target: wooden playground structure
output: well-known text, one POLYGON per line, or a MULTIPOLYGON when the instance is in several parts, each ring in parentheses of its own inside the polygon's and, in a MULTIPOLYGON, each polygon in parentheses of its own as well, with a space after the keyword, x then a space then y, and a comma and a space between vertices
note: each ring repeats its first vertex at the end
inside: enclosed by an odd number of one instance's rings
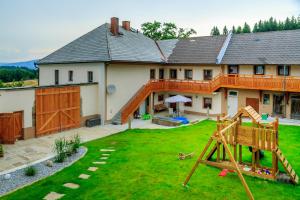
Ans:
POLYGON ((213 133, 205 147, 198 158, 194 166, 187 177, 183 185, 186 186, 197 167, 201 163, 224 169, 234 170, 238 175, 248 195, 249 199, 254 199, 254 198, 243 176, 243 174, 271 180, 277 180, 277 176, 279 175, 278 162, 280 161, 293 184, 298 184, 299 179, 296 173, 279 148, 278 139, 278 118, 273 122, 266 124, 261 124, 261 116, 250 106, 240 109, 236 115, 230 119, 227 117, 222 118, 224 119, 217 118, 217 130, 213 133), (271 152, 272 156, 272 167, 261 166, 260 161, 260 153, 262 150, 271 152), (243 162, 243 145, 252 148, 252 162, 250 163, 243 162), (242 120, 243 115, 252 118, 252 126, 242 126, 242 120), (211 144, 215 141, 214 145, 211 144), (215 154, 214 160, 212 159, 215 154))

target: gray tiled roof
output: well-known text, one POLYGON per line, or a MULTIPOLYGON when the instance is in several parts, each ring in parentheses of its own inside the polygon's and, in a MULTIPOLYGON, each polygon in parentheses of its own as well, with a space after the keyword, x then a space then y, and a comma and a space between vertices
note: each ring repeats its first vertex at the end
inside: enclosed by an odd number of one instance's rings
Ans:
MULTIPOLYGON (((110 32, 109 24, 103 24, 95 29, 40 60, 37 64, 61 63, 84 62, 128 61, 131 62, 154 62, 158 63, 165 62, 176 64, 214 64, 221 48, 227 36, 213 36, 195 37, 184 39, 178 39, 159 41, 156 42, 140 33, 133 31, 127 31, 120 27, 121 36, 113 36, 110 32)), ((233 35, 223 58, 220 64, 300 64, 300 30, 291 30, 289 31, 280 31, 259 33, 239 34, 233 35)))
POLYGON ((82 62, 103 61, 109 61, 110 59, 107 47, 108 47, 107 40, 107 32, 108 24, 104 24, 91 31, 61 48, 42 59, 37 63, 40 64, 58 63, 77 62, 82 62))
POLYGON ((175 49, 176 43, 180 40, 176 39, 170 39, 168 40, 163 40, 157 41, 158 44, 163 54, 164 55, 166 60, 168 60, 168 57, 172 54, 174 47, 175 49))
POLYGON ((119 29, 120 35, 118 36, 114 36, 110 33, 109 24, 104 24, 70 43, 65 46, 42 59, 37 63, 40 64, 59 63, 78 62, 113 61, 147 62, 161 62, 163 57, 160 52, 155 42, 151 39, 145 36, 141 33, 137 33, 136 31, 127 31, 120 27, 119 29))
POLYGON ((287 31, 283 31, 265 32, 260 33, 238 34, 234 34, 232 38, 224 56, 221 62, 223 64, 300 64, 300 30, 291 30, 287 31))
POLYGON ((163 58, 154 40, 151 39, 139 32, 133 31, 127 31, 120 27, 118 31, 122 34, 119 36, 113 36, 108 30, 108 40, 110 55, 112 61, 121 61, 142 62, 161 62, 163 58))
POLYGON ((186 39, 180 39, 176 44, 175 48, 174 48, 172 53, 168 58, 168 63, 187 63, 185 64, 192 63, 214 64, 216 63, 216 59, 221 48, 226 38, 226 36, 205 36, 203 37, 194 37, 186 39))

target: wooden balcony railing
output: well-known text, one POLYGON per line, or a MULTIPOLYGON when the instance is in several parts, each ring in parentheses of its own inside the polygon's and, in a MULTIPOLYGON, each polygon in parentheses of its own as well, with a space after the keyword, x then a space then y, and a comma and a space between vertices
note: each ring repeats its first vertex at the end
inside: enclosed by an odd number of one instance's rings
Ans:
POLYGON ((276 91, 295 92, 300 92, 300 77, 290 77, 267 75, 234 75, 222 74, 224 75, 220 75, 221 79, 221 87, 237 88, 246 89, 268 90, 276 91))
POLYGON ((168 79, 158 80, 151 80, 146 84, 140 88, 140 89, 128 102, 121 110, 121 122, 124 123, 128 120, 129 117, 149 95, 153 92, 176 92, 209 94, 213 92, 222 87, 231 88, 247 89, 266 90, 278 91, 293 92, 300 92, 300 77, 289 77, 266 75, 236 75, 220 74, 210 81, 179 80, 168 79))

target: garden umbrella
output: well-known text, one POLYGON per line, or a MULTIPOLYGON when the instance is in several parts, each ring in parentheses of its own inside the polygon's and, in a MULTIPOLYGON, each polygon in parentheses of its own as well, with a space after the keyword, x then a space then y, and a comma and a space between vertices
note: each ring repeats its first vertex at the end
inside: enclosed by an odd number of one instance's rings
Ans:
MULTIPOLYGON (((180 95, 175 95, 177 96, 171 96, 173 97, 166 98, 165 102, 168 103, 176 103, 177 110, 179 110, 179 104, 177 103, 184 103, 193 101, 191 99, 180 95)), ((177 112, 178 117, 179 116, 179 112, 177 112)))
POLYGON ((193 101, 191 99, 180 95, 175 95, 177 96, 171 96, 173 97, 166 98, 165 102, 170 103, 182 103, 180 102, 184 103, 193 101))

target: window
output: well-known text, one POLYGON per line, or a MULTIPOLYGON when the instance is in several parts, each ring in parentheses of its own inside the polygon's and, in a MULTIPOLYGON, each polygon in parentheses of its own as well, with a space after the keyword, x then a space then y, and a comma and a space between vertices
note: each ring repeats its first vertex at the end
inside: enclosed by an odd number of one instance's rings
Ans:
POLYGON ((228 65, 228 74, 238 74, 239 72, 239 66, 237 65, 228 65))
POLYGON ((210 98, 204 97, 203 100, 203 108, 207 109, 207 108, 211 109, 212 107, 212 98, 210 98))
MULTIPOLYGON (((184 106, 188 107, 192 107, 192 102, 193 101, 184 103, 184 106)), ((192 96, 186 96, 184 97, 188 98, 192 100, 192 96)))
POLYGON ((270 94, 263 94, 263 104, 270 104, 270 94))
POLYGON ((187 80, 192 80, 193 78, 193 71, 190 69, 185 69, 184 72, 186 81, 187 80))
POLYGON ((177 69, 170 69, 170 79, 177 79, 177 69))
POLYGON ((88 71, 88 81, 89 83, 93 82, 93 72, 92 71, 88 71))
POLYGON ((150 69, 150 79, 155 79, 155 69, 150 69))
POLYGON ((206 80, 212 80, 213 72, 212 70, 204 70, 203 73, 203 79, 206 80))
POLYGON ((263 65, 258 65, 254 66, 254 74, 257 75, 264 75, 265 73, 265 66, 263 65))
POLYGON ((164 79, 164 69, 159 69, 159 79, 164 79))
POLYGON ((69 79, 69 82, 73 82, 73 71, 69 71, 68 75, 69 79))
POLYGON ((59 70, 55 70, 55 85, 58 85, 59 83, 59 70))
POLYGON ((286 65, 278 65, 278 75, 287 76, 289 76, 290 68, 290 66, 286 65))
POLYGON ((229 93, 229 96, 237 96, 238 95, 237 91, 229 91, 228 95, 229 93))
POLYGON ((159 95, 158 96, 158 101, 163 101, 164 100, 164 96, 165 95, 161 94, 159 95))

